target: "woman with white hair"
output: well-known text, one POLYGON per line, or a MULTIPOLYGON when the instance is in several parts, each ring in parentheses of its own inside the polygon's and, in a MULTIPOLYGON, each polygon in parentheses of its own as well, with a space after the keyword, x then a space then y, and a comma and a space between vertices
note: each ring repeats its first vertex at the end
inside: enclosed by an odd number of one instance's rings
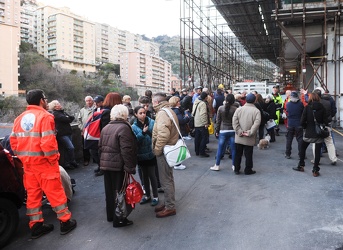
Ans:
POLYGON ((58 100, 52 100, 48 105, 49 112, 51 112, 54 116, 56 132, 56 138, 58 142, 59 151, 64 150, 65 154, 64 162, 62 164, 64 168, 70 170, 74 169, 78 167, 75 157, 75 148, 72 141, 72 128, 70 124, 75 118, 75 117, 65 112, 62 106, 58 100))
MULTIPOLYGON (((110 122, 102 129, 99 142, 100 162, 100 168, 104 174, 104 178, 106 202, 107 221, 112 222, 113 220, 113 227, 124 227, 133 224, 133 222, 127 219, 121 220, 115 215, 115 209, 116 205, 115 202, 117 193, 121 190, 126 172, 131 174, 135 174, 135 172, 137 161, 137 157, 132 157, 137 155, 137 146, 136 137, 132 130, 130 125, 127 120, 128 116, 128 109, 124 105, 120 104, 115 106, 111 109, 110 116, 110 122)), ((130 209, 131 205, 126 208, 130 209)))

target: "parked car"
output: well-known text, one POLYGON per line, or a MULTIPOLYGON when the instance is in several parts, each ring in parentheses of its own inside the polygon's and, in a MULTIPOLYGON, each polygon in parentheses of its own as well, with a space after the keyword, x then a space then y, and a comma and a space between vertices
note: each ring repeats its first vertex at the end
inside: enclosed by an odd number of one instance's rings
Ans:
POLYGON ((18 209, 23 205, 25 194, 25 190, 23 184, 23 169, 21 161, 17 158, 12 156, 7 150, 3 148, 0 143, 0 249, 7 244, 10 239, 16 231, 18 227, 19 221, 19 213, 18 209))

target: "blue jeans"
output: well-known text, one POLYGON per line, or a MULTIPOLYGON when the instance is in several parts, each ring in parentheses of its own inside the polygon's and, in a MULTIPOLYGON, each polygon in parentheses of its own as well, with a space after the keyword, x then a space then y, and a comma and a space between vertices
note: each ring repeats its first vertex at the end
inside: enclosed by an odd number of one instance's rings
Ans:
POLYGON ((66 165, 70 164, 71 162, 75 162, 74 147, 73 142, 72 144, 72 139, 71 135, 67 135, 63 136, 59 136, 57 139, 59 143, 63 144, 63 146, 65 150, 66 155, 65 162, 66 165))
POLYGON ((235 140, 235 132, 233 131, 231 132, 229 132, 219 133, 218 142, 218 148, 216 158, 216 165, 220 165, 221 158, 224 153, 226 149, 227 145, 230 145, 232 158, 232 163, 234 166, 234 161, 236 153, 235 140))

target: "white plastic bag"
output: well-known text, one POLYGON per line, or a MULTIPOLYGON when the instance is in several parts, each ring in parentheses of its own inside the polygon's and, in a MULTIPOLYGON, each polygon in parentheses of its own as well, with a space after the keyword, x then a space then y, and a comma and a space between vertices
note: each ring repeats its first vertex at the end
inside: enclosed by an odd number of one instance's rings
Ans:
POLYGON ((267 121, 266 125, 266 129, 270 129, 276 126, 276 124, 274 120, 273 119, 269 119, 271 120, 267 121))

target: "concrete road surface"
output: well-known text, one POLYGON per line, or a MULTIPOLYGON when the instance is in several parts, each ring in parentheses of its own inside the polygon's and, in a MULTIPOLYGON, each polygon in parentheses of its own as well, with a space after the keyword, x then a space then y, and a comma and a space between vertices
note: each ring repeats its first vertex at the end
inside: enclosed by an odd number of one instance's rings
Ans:
MULTIPOLYGON (((20 209, 20 223, 17 233, 5 249, 47 250, 64 249, 80 249, 84 250, 103 249, 127 249, 131 250, 142 249, 170 250, 179 249, 235 249, 239 250, 260 249, 296 250, 319 249, 343 249, 343 145, 342 134, 335 133, 336 148, 340 154, 337 166, 332 166, 326 153, 321 159, 321 175, 316 178, 312 176, 311 169, 312 151, 308 148, 305 173, 293 171, 292 167, 297 166, 298 159, 295 140, 291 159, 285 159, 285 128, 281 127, 282 132, 266 151, 254 147, 254 169, 258 173, 250 176, 234 174, 227 154, 221 163, 221 170, 217 172, 208 169, 215 163, 217 140, 212 135, 208 146, 212 151, 209 158, 195 157, 193 140, 186 141, 193 156, 185 162, 186 170, 174 170, 176 187, 177 215, 159 219, 155 217, 154 209, 150 204, 138 205, 129 217, 134 223, 131 227, 115 228, 106 219, 103 177, 95 177, 93 173, 94 165, 69 171, 70 176, 77 181, 76 192, 70 205, 70 209, 78 223, 77 229, 62 237, 59 233, 59 224, 54 213, 49 206, 44 206, 43 212, 46 222, 55 224, 55 231, 36 240, 31 240, 25 208, 20 209)), ((164 194, 159 194, 162 201, 164 194)))

